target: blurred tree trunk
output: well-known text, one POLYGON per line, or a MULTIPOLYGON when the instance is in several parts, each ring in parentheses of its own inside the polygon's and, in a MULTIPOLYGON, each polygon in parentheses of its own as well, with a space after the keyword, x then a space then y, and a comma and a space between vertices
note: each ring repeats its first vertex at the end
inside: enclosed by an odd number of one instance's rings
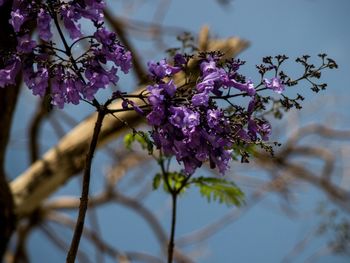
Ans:
MULTIPOLYGON (((14 112, 19 91, 19 85, 4 88, 0 88, 0 262, 2 261, 7 245, 15 226, 15 221, 13 201, 12 195, 6 177, 4 165, 7 145, 9 140, 10 128, 11 130, 12 117, 14 112)), ((0 9, 0 50, 7 50, 15 48, 15 40, 12 33, 12 29, 8 22, 10 16, 12 1, 7 1, 0 9)), ((1 68, 4 65, 0 65, 1 68)))

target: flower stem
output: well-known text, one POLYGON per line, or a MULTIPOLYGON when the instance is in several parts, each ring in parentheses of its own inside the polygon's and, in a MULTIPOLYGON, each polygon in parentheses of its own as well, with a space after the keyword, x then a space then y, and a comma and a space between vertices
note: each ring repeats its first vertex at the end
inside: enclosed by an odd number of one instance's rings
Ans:
POLYGON ((82 191, 80 200, 79 211, 77 222, 75 228, 73 237, 67 256, 66 263, 74 263, 76 258, 77 253, 84 226, 85 217, 88 206, 88 199, 91 171, 92 160, 96 149, 98 138, 106 112, 102 106, 98 112, 97 119, 95 125, 89 149, 86 157, 86 161, 84 171, 82 186, 82 191))
POLYGON ((174 241, 175 235, 176 221, 177 203, 177 193, 175 192, 173 193, 172 194, 172 214, 171 229, 170 238, 168 246, 168 263, 172 263, 173 262, 174 246, 175 246, 174 241))

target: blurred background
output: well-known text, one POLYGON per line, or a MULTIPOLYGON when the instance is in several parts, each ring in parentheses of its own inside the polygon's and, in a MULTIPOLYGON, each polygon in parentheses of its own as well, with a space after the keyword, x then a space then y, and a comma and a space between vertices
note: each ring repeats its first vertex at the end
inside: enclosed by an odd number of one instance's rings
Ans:
MULTIPOLYGON (((226 174, 246 193, 246 203, 242 208, 230 207, 214 202, 208 203, 195 188, 187 192, 180 198, 179 204, 176 246, 182 254, 187 255, 194 262, 299 262, 344 263, 350 261, 350 134, 349 93, 350 54, 348 50, 350 43, 350 2, 346 0, 241 0, 227 1, 204 0, 198 1, 172 0, 107 0, 110 29, 117 27, 137 53, 139 64, 144 67, 149 59, 158 60, 166 57, 166 49, 180 46, 175 37, 185 31, 190 32, 196 38, 204 25, 209 26, 211 39, 224 39, 235 36, 249 42, 249 46, 237 56, 246 62, 241 72, 255 80, 260 80, 255 67, 264 56, 284 54, 291 58, 284 68, 293 76, 298 76, 302 69, 293 61, 297 57, 308 53, 317 65, 317 54, 326 53, 338 63, 340 69, 323 72, 322 81, 328 84, 328 89, 317 94, 310 91, 308 83, 302 83, 293 89, 290 94, 300 93, 306 97, 301 111, 292 110, 280 120, 271 120, 273 128, 273 141, 280 141, 283 145, 275 150, 289 163, 282 167, 262 156, 254 157, 250 164, 231 163, 231 171, 226 174)), ((169 233, 171 204, 170 197, 161 191, 152 191, 152 177, 159 169, 143 152, 136 148, 132 152, 124 150, 122 139, 116 139, 98 151, 93 162, 93 172, 91 196, 97 196, 104 191, 108 179, 116 183, 117 198, 88 211, 87 226, 93 233, 84 237, 79 258, 80 262, 128 262, 122 255, 133 255, 131 262, 148 262, 146 254, 162 258, 160 232, 169 233)), ((32 228, 25 242, 30 262, 64 262, 72 233, 70 223, 76 219, 75 209, 57 209, 44 221, 32 228)), ((28 131, 41 102, 26 89, 22 89, 19 104, 16 111, 6 165, 9 176, 14 179, 32 164, 28 147, 28 131)), ((90 106, 82 104, 78 106, 66 106, 64 111, 54 110, 41 120, 39 136, 39 156, 58 143, 63 136, 94 111, 90 106)), ((81 177, 75 177, 53 195, 48 202, 67 196, 77 198, 80 194, 81 177)), ((138 86, 139 79, 127 76, 121 79, 118 88, 124 91, 132 91, 138 86)), ((19 235, 11 241, 10 249, 16 250, 19 235)), ((209 171, 204 168, 197 173, 209 176, 209 171)), ((111 91, 106 90, 100 98, 110 95, 111 91)))

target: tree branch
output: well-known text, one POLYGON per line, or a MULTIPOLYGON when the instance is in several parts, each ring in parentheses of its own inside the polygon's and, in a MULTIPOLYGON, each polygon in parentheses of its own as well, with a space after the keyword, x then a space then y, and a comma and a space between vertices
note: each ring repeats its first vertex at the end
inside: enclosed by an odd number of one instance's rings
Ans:
MULTIPOLYGON (((2 260, 7 246, 8 241, 11 236, 15 226, 14 206, 11 191, 7 181, 4 167, 6 151, 9 139, 9 136, 12 124, 12 120, 15 109, 20 88, 20 80, 18 79, 16 85, 5 87, 7 88, 0 88, 0 164, 0 238, 0 261, 2 260)), ((5 51, 13 49, 15 46, 16 40, 14 37, 12 26, 8 22, 10 16, 12 1, 6 1, 0 8, 0 51, 5 50, 5 51)), ((0 68, 2 68, 2 62, 0 59, 0 68)))
MULTIPOLYGON (((91 139, 93 126, 96 119, 96 114, 92 114, 91 116, 81 123, 63 138, 55 147, 51 149, 39 160, 32 165, 21 175, 11 182, 11 190, 14 196, 15 208, 15 212, 18 217, 23 217, 29 214, 39 206, 46 198, 69 180, 74 175, 81 171, 83 168, 85 154, 88 148, 88 143, 91 139)), ((100 133, 99 141, 96 147, 101 147, 108 141, 113 138, 120 136, 125 130, 124 123, 122 123, 112 116, 107 115, 100 133)), ((236 38, 230 38, 225 40, 206 40, 210 43, 207 46, 215 50, 222 50, 228 56, 234 56, 248 46, 247 42, 236 38)), ((139 115, 133 111, 118 113, 118 117, 132 126, 136 125, 141 119, 139 115)), ((120 101, 110 105, 110 108, 122 108, 120 101)), ((140 87, 134 94, 139 94, 144 87, 140 87)))

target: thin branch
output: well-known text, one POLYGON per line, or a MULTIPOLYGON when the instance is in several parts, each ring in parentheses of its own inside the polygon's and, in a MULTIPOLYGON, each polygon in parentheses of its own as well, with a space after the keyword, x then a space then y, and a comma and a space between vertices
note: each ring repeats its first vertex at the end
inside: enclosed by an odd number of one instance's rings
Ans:
POLYGON ((314 230, 309 233, 301 240, 297 243, 291 251, 286 255, 284 257, 281 262, 283 263, 287 263, 294 262, 296 256, 301 254, 305 249, 305 248, 315 236, 317 233, 317 231, 314 231, 314 230))
POLYGON ((311 263, 315 262, 322 257, 330 254, 334 251, 334 247, 331 246, 331 245, 327 245, 321 248, 316 252, 307 258, 304 262, 305 263, 311 263))
POLYGON ((176 242, 178 246, 182 247, 206 240, 215 234, 219 231, 231 224, 238 219, 245 213, 250 209, 261 201, 269 192, 279 188, 281 184, 285 184, 289 177, 283 176, 276 178, 272 181, 267 183, 262 186, 252 194, 245 206, 238 209, 233 209, 226 214, 220 218, 202 228, 177 239, 176 242))
POLYGON ((74 263, 78 249, 83 229, 85 217, 88 205, 88 198, 90 181, 92 160, 96 149, 98 138, 106 112, 101 108, 98 112, 97 120, 96 121, 92 138, 88 152, 86 157, 86 161, 84 171, 82 192, 80 201, 79 212, 76 226, 71 244, 67 256, 67 263, 74 263))
MULTIPOLYGON (((83 235, 89 239, 100 251, 106 254, 115 260, 119 259, 142 260, 148 262, 164 262, 159 259, 153 256, 144 253, 134 252, 122 252, 116 249, 110 245, 101 238, 99 236, 96 231, 93 230, 86 227, 84 227, 83 235)), ((64 225, 70 228, 74 228, 75 224, 73 220, 61 213, 51 211, 48 213, 46 213, 46 218, 51 221, 55 222, 61 225, 64 225)))
POLYGON ((314 135, 316 135, 324 138, 336 140, 349 140, 350 138, 350 131, 348 130, 339 130, 327 127, 327 126, 320 124, 311 124, 297 130, 293 133, 291 135, 286 144, 286 146, 293 145, 295 145, 297 141, 307 136, 314 135))
POLYGON ((258 164, 264 167, 273 167, 276 169, 280 169, 288 173, 293 177, 307 182, 323 190, 326 195, 337 204, 343 208, 350 212, 349 200, 350 192, 343 189, 323 177, 317 175, 308 169, 302 166, 289 161, 285 158, 284 154, 280 155, 277 153, 273 159, 269 154, 263 153, 257 153, 255 157, 258 164))
POLYGON ((173 254, 175 245, 174 241, 175 237, 175 231, 177 215, 177 195, 178 194, 174 193, 172 195, 172 205, 171 224, 171 228, 169 241, 168 250, 168 263, 172 263, 173 261, 173 254))
POLYGON ((28 140, 29 146, 28 144, 29 150, 31 163, 33 163, 38 160, 39 156, 39 152, 40 152, 38 139, 39 139, 40 128, 43 122, 43 121, 50 112, 48 110, 48 102, 46 98, 42 98, 39 102, 35 113, 31 121, 29 129, 29 142, 28 140))
MULTIPOLYGON (((52 228, 48 225, 41 225, 41 227, 39 229, 51 240, 53 244, 63 251, 64 253, 67 251, 68 247, 68 245, 65 240, 64 240, 58 236, 52 228)), ((89 259, 89 258, 84 252, 80 251, 79 250, 78 255, 77 255, 80 261, 86 263, 91 262, 89 259)))
POLYGON ((17 239, 16 246, 15 250, 14 255, 13 263, 20 263, 20 262, 24 263, 28 263, 29 261, 28 252, 27 254, 26 245, 27 238, 30 232, 32 226, 29 224, 25 224, 27 225, 22 225, 18 226, 16 231, 17 235, 17 239))

